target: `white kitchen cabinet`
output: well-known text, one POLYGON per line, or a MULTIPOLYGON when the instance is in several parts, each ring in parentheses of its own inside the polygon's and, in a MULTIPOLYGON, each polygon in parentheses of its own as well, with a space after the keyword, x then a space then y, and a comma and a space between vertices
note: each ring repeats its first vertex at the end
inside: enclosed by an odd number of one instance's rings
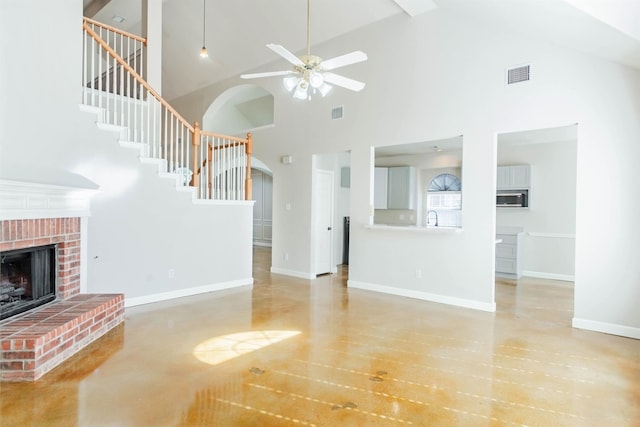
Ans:
POLYGON ((375 167, 374 172, 374 209, 415 209, 416 187, 416 173, 414 167, 404 166, 396 167, 375 167))
POLYGON ((519 189, 521 190, 530 188, 530 165, 515 165, 513 166, 499 166, 497 169, 497 190, 519 189))
POLYGON ((388 170, 387 208, 388 209, 415 209, 416 187, 416 175, 414 167, 406 166, 400 167, 389 167, 388 170))
POLYGON ((522 275, 522 240, 523 232, 510 232, 503 234, 497 234, 496 239, 502 241, 496 244, 495 273, 497 277, 501 277, 515 279, 519 279, 522 275))
POLYGON ((374 174, 374 209, 387 209, 388 180, 388 168, 384 167, 375 167, 374 174))
POLYGON ((507 188, 510 184, 510 167, 506 166, 499 166, 497 169, 497 190, 507 188))

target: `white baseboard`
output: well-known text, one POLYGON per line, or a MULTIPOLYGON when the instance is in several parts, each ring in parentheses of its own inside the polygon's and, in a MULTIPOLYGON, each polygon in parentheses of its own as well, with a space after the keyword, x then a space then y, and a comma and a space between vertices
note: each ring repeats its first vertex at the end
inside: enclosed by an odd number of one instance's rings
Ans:
POLYGON ((293 270, 284 269, 272 266, 270 270, 271 273, 280 274, 295 277, 304 279, 311 280, 316 278, 316 275, 311 274, 311 273, 295 271, 293 270))
POLYGON ((140 305, 158 302, 189 296, 216 291, 245 286, 253 286, 253 278, 247 278, 226 282, 207 285, 198 287, 182 289, 173 291, 137 297, 131 298, 125 298, 125 308, 140 305))
POLYGON ((395 295, 451 305, 459 307, 469 308, 483 311, 492 312, 496 311, 496 303, 487 303, 459 298, 424 292, 399 288, 348 280, 347 283, 348 287, 395 295))
POLYGON ((573 282, 575 281, 575 276, 571 275, 561 274, 550 273, 531 271, 522 271, 523 276, 538 278, 555 280, 573 282))
POLYGON ((572 326, 575 328, 588 330, 610 334, 629 338, 640 339, 640 328, 602 322, 577 318, 574 317, 572 321, 572 326))

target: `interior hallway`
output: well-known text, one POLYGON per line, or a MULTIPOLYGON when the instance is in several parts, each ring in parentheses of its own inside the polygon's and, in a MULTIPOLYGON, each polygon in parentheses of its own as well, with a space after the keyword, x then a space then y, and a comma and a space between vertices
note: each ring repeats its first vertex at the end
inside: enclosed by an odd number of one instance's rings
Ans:
POLYGON ((254 287, 218 292, 127 309, 125 323, 35 383, 1 383, 1 426, 324 426, 425 425, 640 426, 640 341, 571 328, 573 289, 561 283, 523 278, 516 287, 513 282, 497 282, 497 314, 346 288, 346 271, 309 281, 269 273, 270 248, 254 248, 254 287))

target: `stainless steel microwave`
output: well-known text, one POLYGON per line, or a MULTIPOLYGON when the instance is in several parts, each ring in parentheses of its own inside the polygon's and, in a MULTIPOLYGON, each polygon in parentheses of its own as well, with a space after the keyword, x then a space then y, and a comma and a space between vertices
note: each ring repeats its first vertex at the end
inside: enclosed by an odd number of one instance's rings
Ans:
POLYGON ((504 190, 502 191, 497 191, 496 200, 496 207, 528 207, 529 200, 528 199, 528 190, 504 190))

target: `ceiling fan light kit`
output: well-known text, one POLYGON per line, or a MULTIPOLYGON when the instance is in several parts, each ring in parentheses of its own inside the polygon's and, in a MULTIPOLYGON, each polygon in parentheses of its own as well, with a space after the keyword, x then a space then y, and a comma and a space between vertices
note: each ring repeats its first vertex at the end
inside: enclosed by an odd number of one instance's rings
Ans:
POLYGON ((307 99, 308 97, 308 85, 304 82, 300 82, 297 86, 294 92, 294 98, 299 99, 307 99))
POLYGON ((306 99, 310 100, 312 95, 320 94, 323 98, 329 93, 333 86, 339 86, 356 92, 361 90, 365 87, 365 83, 329 72, 331 70, 367 60, 367 55, 361 51, 356 51, 323 61, 320 57, 310 54, 310 0, 307 0, 307 54, 298 57, 282 46, 275 44, 267 44, 266 46, 285 59, 293 65, 293 70, 280 71, 246 74, 242 74, 240 78, 247 79, 278 76, 284 76, 283 83, 286 90, 293 93, 293 97, 297 99, 306 99))
POLYGON ((292 76, 288 76, 283 79, 283 83, 285 87, 286 90, 290 92, 291 91, 298 85, 300 78, 298 77, 292 76))

